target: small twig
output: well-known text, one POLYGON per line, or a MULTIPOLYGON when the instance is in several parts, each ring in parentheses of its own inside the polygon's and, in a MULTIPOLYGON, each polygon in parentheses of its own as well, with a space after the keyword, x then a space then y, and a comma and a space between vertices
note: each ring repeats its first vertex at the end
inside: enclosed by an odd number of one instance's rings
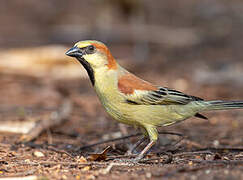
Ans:
POLYGON ((204 151, 219 152, 243 152, 243 147, 237 147, 239 148, 235 147, 237 148, 227 147, 219 147, 221 148, 207 147, 209 148, 203 148, 198 150, 200 151, 204 151))
MULTIPOLYGON (((92 144, 80 147, 79 149, 78 147, 78 150, 82 150, 84 149, 93 147, 99 145, 113 142, 123 140, 134 137, 141 136, 142 134, 143 133, 138 133, 136 134, 125 136, 118 138, 111 139, 102 141, 92 144)), ((162 131, 164 132, 157 132, 160 134, 166 134, 180 136, 182 137, 183 135, 179 133, 172 132, 168 132, 162 131)))
POLYGON ((132 137, 136 137, 141 135, 143 134, 139 133, 137 134, 125 136, 118 138, 111 139, 102 141, 92 144, 83 146, 78 148, 78 150, 81 150, 93 147, 99 145, 113 142, 122 140, 127 139, 132 137))
POLYGON ((225 148, 212 148, 208 147, 210 148, 201 149, 193 151, 186 152, 182 152, 174 154, 172 155, 175 156, 188 156, 200 154, 211 154, 211 155, 215 153, 231 152, 243 152, 243 149, 241 148, 229 148, 231 147, 225 148))
POLYGON ((64 101, 59 110, 52 112, 49 118, 43 119, 38 121, 34 128, 27 134, 22 136, 20 139, 23 142, 27 142, 32 140, 39 136, 43 131, 59 124, 60 124, 67 119, 71 112, 72 106, 71 101, 68 99, 64 99, 64 101))
POLYGON ((107 157, 106 161, 118 159, 129 158, 134 158, 138 155, 133 154, 135 155, 131 154, 133 155, 123 155, 109 156, 107 157))
MULTIPOLYGON (((79 162, 61 162, 51 161, 47 161, 31 162, 20 161, 15 163, 19 164, 17 165, 20 166, 41 166, 39 165, 46 166, 53 166, 57 165, 68 166, 72 166, 76 167, 81 166, 90 166, 94 165, 99 166, 97 165, 103 166, 109 164, 108 162, 96 162, 98 161, 86 162, 83 163, 79 162)), ((12 165, 15 166, 16 166, 16 164, 12 165)))
POLYGON ((167 164, 172 162, 173 158, 173 156, 169 154, 165 154, 168 158, 167 157, 164 161, 163 159, 163 162, 160 162, 161 158, 162 157, 154 158, 144 159, 139 161, 139 163, 151 163, 149 162, 153 163, 157 163, 153 161, 158 161, 158 163, 167 164))
POLYGON ((50 147, 50 146, 46 148, 49 150, 51 150, 57 153, 65 154, 72 158, 74 158, 72 155, 64 150, 61 150, 54 147, 50 147))
POLYGON ((187 156, 201 154, 214 154, 210 151, 195 151, 191 152, 184 152, 173 154, 173 156, 187 156))
POLYGON ((189 160, 195 163, 199 163, 212 164, 219 164, 234 165, 243 165, 243 160, 204 160, 194 159, 189 160))
POLYGON ((218 153, 233 152, 243 152, 243 148, 234 148, 228 147, 216 148, 208 147, 210 148, 205 148, 192 151, 186 152, 180 152, 172 155, 175 156, 188 156, 198 154, 211 154, 218 153))

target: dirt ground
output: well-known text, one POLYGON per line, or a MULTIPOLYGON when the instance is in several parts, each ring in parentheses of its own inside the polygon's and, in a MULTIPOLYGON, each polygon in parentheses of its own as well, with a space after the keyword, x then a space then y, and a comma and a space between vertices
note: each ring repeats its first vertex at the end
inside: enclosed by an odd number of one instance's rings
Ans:
MULTIPOLYGON (((196 180, 226 179, 235 180, 243 179, 243 110, 220 111, 203 113, 209 120, 193 118, 172 126, 159 128, 160 134, 159 141, 142 163, 132 163, 128 161, 134 157, 126 155, 127 150, 138 140, 138 136, 126 137, 140 132, 132 127, 119 124, 110 118, 103 109, 82 67, 63 54, 78 40, 91 39, 101 40, 107 43, 115 58, 119 58, 119 63, 140 77, 155 84, 171 88, 209 100, 217 99, 228 100, 243 100, 243 53, 242 48, 243 26, 243 18, 242 14, 243 4, 241 0, 230 1, 224 0, 197 1, 193 0, 178 1, 166 0, 155 3, 148 1, 114 1, 110 0, 96 1, 85 1, 73 0, 72 3, 63 0, 23 1, 13 0, 3 2, 0 7, 0 147, 0 179, 4 177, 29 177, 33 179, 170 179, 181 180, 185 179, 196 180), (72 104, 70 114, 59 124, 47 129, 33 140, 27 142, 21 133, 10 133, 9 129, 13 130, 15 126, 4 126, 9 122, 22 125, 18 130, 24 130, 28 126, 23 124, 33 122, 38 124, 52 122, 60 108, 66 100, 72 104)), ((139 154, 145 143, 135 152, 139 154)))

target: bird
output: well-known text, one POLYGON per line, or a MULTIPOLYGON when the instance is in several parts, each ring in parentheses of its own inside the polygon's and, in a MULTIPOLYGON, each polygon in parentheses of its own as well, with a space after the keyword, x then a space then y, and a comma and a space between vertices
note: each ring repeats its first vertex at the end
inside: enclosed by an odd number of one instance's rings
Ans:
MULTIPOLYGON (((104 108, 111 117, 121 123, 127 124, 141 129, 144 135, 144 138, 148 138, 149 142, 145 147, 133 160, 137 162, 141 161, 146 155, 158 139, 158 133, 157 128, 161 126, 168 126, 185 120, 194 116, 199 118, 208 119, 200 113, 204 111, 234 109, 239 109, 243 108, 243 101, 205 100, 201 98, 183 93, 179 91, 165 87, 155 85, 136 76, 118 64, 108 48, 104 43, 94 40, 85 40, 78 42, 70 49, 66 52, 66 55, 77 59, 87 71, 90 80, 100 101, 104 108)), ((139 142, 134 146, 138 146, 139 142)))

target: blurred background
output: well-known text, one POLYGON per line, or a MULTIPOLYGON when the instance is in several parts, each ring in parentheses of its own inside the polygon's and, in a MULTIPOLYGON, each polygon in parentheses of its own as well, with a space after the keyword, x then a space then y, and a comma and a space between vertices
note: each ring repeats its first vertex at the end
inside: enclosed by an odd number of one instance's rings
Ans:
MULTIPOLYGON (((65 52, 77 41, 91 39, 99 40, 107 44, 115 58, 125 67, 142 78, 162 86, 168 87, 207 99, 225 99, 239 100, 243 98, 243 0, 206 0, 202 1, 188 0, 166 0, 160 1, 138 0, 74 0, 70 1, 62 0, 44 0, 40 1, 30 0, 1 0, 0 13, 0 121, 26 121, 32 116, 32 120, 59 107, 64 97, 68 97, 74 105, 70 116, 65 124, 52 129, 52 142, 57 143, 69 143, 79 145, 82 139, 85 145, 89 139, 93 143, 100 139, 105 139, 131 133, 135 129, 117 125, 103 110, 90 84, 85 71, 75 60, 65 56, 65 52), (77 139, 72 140, 64 135, 60 136, 60 132, 73 135, 77 139)), ((188 138, 209 146, 227 145, 232 146, 242 146, 243 111, 224 111, 215 113, 207 113, 209 121, 200 120, 193 118, 177 125, 166 128, 185 133, 188 138)), ((46 140, 50 136, 43 134, 40 140, 46 140)), ((7 141, 4 134, 1 141, 7 141)), ((17 136, 11 136, 13 141, 17 136)))
MULTIPOLYGON (((183 77, 184 72, 193 71, 194 75, 194 80, 209 83, 221 83, 230 82, 239 85, 238 80, 242 85, 241 70, 242 49, 243 21, 242 13, 243 3, 239 0, 228 1, 226 0, 206 0, 202 1, 184 0, 166 0, 162 2, 158 1, 152 3, 146 0, 105 0, 97 1, 93 0, 85 1, 74 0, 71 2, 63 0, 45 0, 40 3, 33 0, 26 0, 22 1, 14 0, 11 1, 3 0, 0 7, 0 49, 40 47, 51 45, 64 45, 68 47, 72 46, 74 42, 87 39, 96 39, 104 42, 111 48, 113 55, 117 58, 121 59, 121 63, 128 63, 129 66, 136 66, 135 70, 140 71, 144 71, 145 64, 162 74, 177 72, 183 77), (213 76, 216 72, 221 73, 219 77, 213 76)), ((60 58, 64 58, 64 51, 59 54, 60 58)), ((163 80, 155 80, 156 83, 163 83, 163 80)), ((149 68, 145 73, 151 72, 149 68)), ((44 53, 48 58, 48 53, 44 53)))

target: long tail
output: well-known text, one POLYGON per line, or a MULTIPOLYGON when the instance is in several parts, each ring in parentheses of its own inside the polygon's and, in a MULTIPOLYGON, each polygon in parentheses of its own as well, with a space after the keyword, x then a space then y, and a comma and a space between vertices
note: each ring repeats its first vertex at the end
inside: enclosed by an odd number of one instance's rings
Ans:
POLYGON ((213 101, 200 101, 203 106, 202 110, 205 111, 214 110, 218 110, 235 109, 239 109, 243 108, 243 101, 226 101, 217 100, 213 101))

